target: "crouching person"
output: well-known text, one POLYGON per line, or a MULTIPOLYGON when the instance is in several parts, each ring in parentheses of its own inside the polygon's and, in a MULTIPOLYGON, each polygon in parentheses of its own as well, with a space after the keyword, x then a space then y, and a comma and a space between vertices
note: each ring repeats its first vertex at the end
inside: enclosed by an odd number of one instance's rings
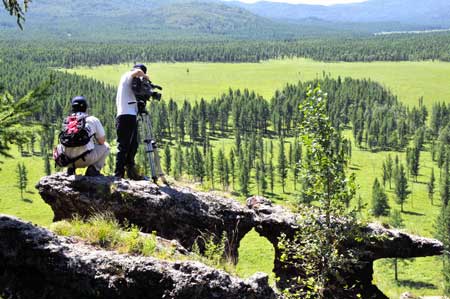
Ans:
POLYGON ((89 116, 87 113, 88 104, 86 98, 82 96, 78 96, 73 98, 71 102, 72 112, 65 120, 63 125, 63 129, 59 136, 60 143, 54 151, 54 158, 57 165, 64 167, 68 166, 67 174, 71 175, 75 174, 75 169, 87 167, 85 176, 101 176, 100 170, 104 167, 106 158, 110 151, 109 146, 106 142, 104 129, 99 119, 93 116, 89 116))

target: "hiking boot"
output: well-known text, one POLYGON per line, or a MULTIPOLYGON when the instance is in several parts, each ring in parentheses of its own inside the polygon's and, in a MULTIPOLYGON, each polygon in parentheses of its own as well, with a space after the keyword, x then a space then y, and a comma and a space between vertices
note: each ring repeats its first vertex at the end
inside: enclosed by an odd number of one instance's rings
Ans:
POLYGON ((141 175, 140 175, 138 171, 134 165, 130 165, 132 166, 127 166, 127 175, 129 179, 134 180, 142 180, 145 178, 141 175))
POLYGON ((124 173, 117 173, 117 171, 114 175, 115 178, 119 179, 123 179, 124 177, 124 173))
POLYGON ((95 167, 91 165, 91 166, 88 167, 85 173, 85 176, 94 177, 98 176, 102 176, 102 175, 95 167))
POLYGON ((73 167, 69 167, 67 170, 67 176, 75 175, 75 168, 73 167))

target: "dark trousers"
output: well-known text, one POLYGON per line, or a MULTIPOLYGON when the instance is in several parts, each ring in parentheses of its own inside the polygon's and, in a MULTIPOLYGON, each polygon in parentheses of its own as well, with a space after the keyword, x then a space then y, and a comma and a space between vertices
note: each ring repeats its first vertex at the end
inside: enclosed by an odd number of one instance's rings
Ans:
POLYGON ((116 163, 115 175, 122 177, 124 176, 124 170, 125 166, 135 166, 135 156, 137 152, 138 147, 137 134, 138 136, 137 116, 133 115, 121 115, 116 118, 116 126, 118 149, 116 163))

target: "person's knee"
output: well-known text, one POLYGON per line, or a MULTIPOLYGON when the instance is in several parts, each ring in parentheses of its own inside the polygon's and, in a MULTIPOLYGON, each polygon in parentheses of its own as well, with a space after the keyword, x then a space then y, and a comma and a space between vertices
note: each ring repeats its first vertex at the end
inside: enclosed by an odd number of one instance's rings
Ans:
POLYGON ((110 152, 110 148, 109 144, 106 143, 102 145, 102 151, 101 158, 106 158, 106 156, 108 156, 110 152))
POLYGON ((106 141, 103 145, 105 146, 105 153, 108 154, 110 153, 110 146, 106 141))

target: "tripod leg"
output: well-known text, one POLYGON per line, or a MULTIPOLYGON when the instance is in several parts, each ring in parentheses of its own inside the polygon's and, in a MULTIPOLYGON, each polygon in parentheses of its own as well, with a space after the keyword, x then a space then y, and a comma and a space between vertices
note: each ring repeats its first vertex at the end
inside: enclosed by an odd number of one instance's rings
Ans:
POLYGON ((157 146, 155 141, 154 148, 154 158, 156 169, 156 171, 159 177, 162 179, 163 183, 168 184, 168 183, 162 170, 161 164, 160 163, 160 159, 157 146))
POLYGON ((154 182, 157 180, 157 176, 154 158, 153 154, 154 150, 151 136, 151 126, 148 113, 141 116, 143 121, 144 139, 145 150, 149 164, 151 173, 151 176, 154 182))
POLYGON ((147 121, 148 136, 151 141, 151 145, 152 151, 150 154, 152 155, 151 163, 152 169, 152 178, 155 182, 159 177, 162 179, 163 183, 168 184, 161 167, 157 144, 153 137, 152 132, 153 134, 152 129, 150 117, 147 115, 146 119, 147 121))

